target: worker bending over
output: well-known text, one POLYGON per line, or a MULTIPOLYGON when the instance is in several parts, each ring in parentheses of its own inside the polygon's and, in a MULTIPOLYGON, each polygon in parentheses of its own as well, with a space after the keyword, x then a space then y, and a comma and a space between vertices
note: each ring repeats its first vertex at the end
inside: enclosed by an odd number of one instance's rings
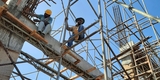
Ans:
POLYGON ((69 27, 67 26, 67 28, 66 28, 67 30, 72 31, 72 35, 69 37, 69 39, 73 37, 75 38, 71 40, 69 40, 69 42, 68 42, 68 47, 71 47, 73 43, 73 41, 78 42, 78 40, 80 40, 84 38, 84 34, 85 32, 84 32, 78 35, 77 35, 78 33, 81 32, 82 30, 84 30, 84 26, 83 25, 84 22, 86 21, 83 18, 80 17, 80 18, 77 18, 75 21, 77 24, 75 26, 72 27, 69 27), (75 36, 75 37, 74 36, 75 36))
POLYGON ((51 31, 51 28, 52 18, 50 17, 52 13, 52 11, 48 9, 47 9, 44 14, 34 14, 26 12, 27 14, 31 14, 30 15, 35 17, 39 19, 34 19, 35 22, 39 22, 38 27, 38 33, 43 37, 48 33, 52 32, 51 31))

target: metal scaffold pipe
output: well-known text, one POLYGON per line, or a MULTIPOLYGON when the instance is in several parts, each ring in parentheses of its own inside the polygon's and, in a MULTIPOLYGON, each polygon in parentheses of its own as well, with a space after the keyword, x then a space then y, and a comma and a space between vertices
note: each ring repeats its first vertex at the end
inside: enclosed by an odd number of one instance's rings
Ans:
POLYGON ((98 4, 99 14, 99 18, 98 16, 99 20, 100 27, 101 31, 100 29, 101 37, 102 52, 103 59, 104 73, 104 80, 107 80, 108 79, 107 70, 106 59, 106 55, 105 50, 104 41, 103 28, 102 18, 101 7, 101 2, 102 1, 98 0, 98 4))
MULTIPOLYGON (((65 39, 65 35, 66 37, 65 33, 66 35, 66 27, 68 27, 68 17, 70 6, 71 0, 69 0, 66 12, 65 14, 64 12, 65 16, 65 24, 64 31, 63 42, 65 39)), ((65 13, 65 10, 64 11, 65 13)))
POLYGON ((148 19, 157 20, 155 21, 160 22, 160 18, 157 18, 151 15, 137 9, 126 4, 121 2, 116 1, 118 0, 112 0, 114 1, 118 4, 119 4, 124 7, 129 9, 130 10, 131 10, 144 16, 145 17, 150 18, 148 19))

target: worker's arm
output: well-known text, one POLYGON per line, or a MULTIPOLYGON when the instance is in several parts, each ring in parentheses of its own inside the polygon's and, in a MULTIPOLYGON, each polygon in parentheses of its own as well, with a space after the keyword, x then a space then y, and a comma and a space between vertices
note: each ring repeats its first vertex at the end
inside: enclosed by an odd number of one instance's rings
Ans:
POLYGON ((52 18, 51 17, 47 17, 49 18, 44 18, 46 19, 42 20, 43 21, 45 25, 51 24, 52 22, 52 18))
POLYGON ((50 17, 48 21, 49 24, 51 24, 53 20, 51 17, 50 17))
MULTIPOLYGON (((68 23, 66 23, 66 29, 69 31, 72 31, 73 30, 72 27, 70 27, 72 28, 68 27, 68 23)), ((65 21, 66 22, 67 22, 68 18, 66 16, 65 21)))
POLYGON ((72 27, 68 27, 67 25, 66 29, 69 31, 73 31, 73 28, 72 27))

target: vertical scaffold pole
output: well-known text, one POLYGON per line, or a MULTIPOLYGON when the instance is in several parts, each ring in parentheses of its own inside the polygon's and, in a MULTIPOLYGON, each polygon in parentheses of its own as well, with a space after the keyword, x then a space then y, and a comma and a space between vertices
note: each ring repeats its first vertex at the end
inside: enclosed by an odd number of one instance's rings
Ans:
POLYGON ((99 15, 98 19, 99 17, 99 22, 101 30, 100 31, 101 35, 101 39, 102 51, 103 60, 104 72, 104 80, 107 80, 107 71, 106 60, 106 56, 104 42, 103 29, 102 17, 101 10, 101 0, 98 0, 98 5, 99 15))
MULTIPOLYGON (((68 19, 66 19, 66 18, 68 18, 69 9, 70 9, 70 2, 71 2, 71 0, 69 0, 66 12, 65 14, 65 28, 64 28, 63 42, 65 40, 65 34, 66 34, 66 27, 68 27, 68 19)), ((59 80, 59 76, 60 76, 60 69, 61 69, 62 57, 60 58, 60 60, 59 60, 58 74, 57 74, 57 79, 56 80, 59 80)), ((64 9, 64 8, 63 9, 64 9)), ((65 11, 65 10, 64 10, 65 11)))
MULTIPOLYGON (((70 4, 71 0, 69 0, 67 8, 65 15, 65 25, 64 30, 63 41, 65 40, 66 31, 66 27, 68 27, 68 17, 70 6, 70 4)), ((64 9, 64 11, 65 11, 65 10, 64 9)))
POLYGON ((58 71, 57 78, 56 80, 59 80, 60 72, 61 66, 62 58, 60 58, 59 61, 58 71))
MULTIPOLYGON (((112 76, 113 78, 112 74, 112 70, 111 57, 110 50, 107 46, 107 57, 108 55, 107 60, 107 69, 110 69, 108 70, 107 71, 108 80, 112 79, 111 80, 113 79, 112 76)), ((107 36, 106 40, 109 44, 109 40, 108 27, 107 14, 107 13, 106 9, 107 11, 107 6, 105 0, 103 0, 104 6, 104 23, 105 21, 104 25, 105 23, 106 33, 106 38, 107 36)))

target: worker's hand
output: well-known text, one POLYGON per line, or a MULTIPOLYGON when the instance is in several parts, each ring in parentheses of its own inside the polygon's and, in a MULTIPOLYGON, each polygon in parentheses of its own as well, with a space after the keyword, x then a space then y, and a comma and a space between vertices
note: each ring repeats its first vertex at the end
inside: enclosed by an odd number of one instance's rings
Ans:
POLYGON ((75 26, 79 26, 78 22, 75 26))
POLYGON ((47 20, 43 20, 44 23, 48 23, 48 21, 47 20))
POLYGON ((49 24, 47 20, 43 20, 43 21, 45 25, 49 24))
POLYGON ((41 21, 37 19, 33 19, 34 22, 39 22, 41 21))
POLYGON ((68 20, 68 16, 67 18, 66 16, 65 21, 68 20))

